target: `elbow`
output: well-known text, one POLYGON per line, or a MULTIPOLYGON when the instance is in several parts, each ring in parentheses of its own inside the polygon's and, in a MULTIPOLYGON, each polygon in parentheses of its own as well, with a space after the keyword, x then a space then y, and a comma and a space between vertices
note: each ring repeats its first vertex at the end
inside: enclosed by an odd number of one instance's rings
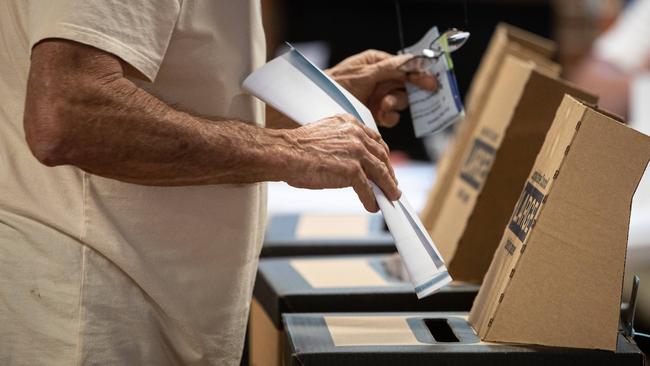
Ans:
POLYGON ((68 111, 69 109, 63 99, 55 96, 49 97, 30 97, 29 92, 26 99, 23 123, 26 142, 30 150, 36 159, 41 163, 47 166, 51 167, 68 164, 73 164, 70 158, 72 151, 72 133, 71 122, 74 118, 68 111))

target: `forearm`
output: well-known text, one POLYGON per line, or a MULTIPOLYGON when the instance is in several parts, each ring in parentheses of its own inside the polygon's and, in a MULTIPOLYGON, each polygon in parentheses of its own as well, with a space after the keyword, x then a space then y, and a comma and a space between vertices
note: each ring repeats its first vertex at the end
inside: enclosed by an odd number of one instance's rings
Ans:
MULTIPOLYGON (((176 110, 151 95, 123 77, 117 77, 85 93, 94 96, 92 100, 61 96, 54 110, 44 112, 51 115, 62 114, 69 125, 55 147, 54 159, 49 165, 71 164, 91 173, 128 182, 147 185, 181 185, 243 183, 282 179, 278 166, 281 162, 285 151, 292 148, 284 132, 264 129, 235 120, 211 121, 176 110)), ((30 130, 26 127, 28 137, 56 140, 30 130)), ((38 102, 38 97, 31 100, 38 102)))
MULTIPOLYGON (((349 115, 332 116, 299 128, 280 130, 261 128, 233 119, 210 120, 179 111, 159 100, 124 77, 125 64, 116 57, 100 50, 71 41, 52 39, 37 44, 32 51, 25 106, 24 123, 26 141, 36 158, 47 166, 72 165, 97 175, 143 185, 186 185, 244 183, 282 180, 295 187, 315 189, 353 187, 367 209, 374 212, 378 209, 370 181, 375 182, 394 201, 400 195, 388 157, 388 149, 378 133, 364 126, 349 115)), ((276 125, 290 121, 275 111, 270 111, 271 124, 276 125)))

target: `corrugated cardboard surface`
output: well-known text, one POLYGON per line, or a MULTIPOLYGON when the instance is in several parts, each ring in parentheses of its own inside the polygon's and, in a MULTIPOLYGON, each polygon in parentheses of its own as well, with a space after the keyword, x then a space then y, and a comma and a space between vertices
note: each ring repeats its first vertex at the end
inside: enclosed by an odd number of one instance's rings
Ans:
POLYGON ((266 231, 261 257, 268 257, 306 255, 341 254, 382 253, 391 253, 396 251, 393 238, 385 228, 383 219, 381 215, 319 215, 284 214, 272 216, 266 231))
POLYGON ((470 321, 484 340, 613 350, 616 346, 622 284, 632 195, 650 158, 650 138, 627 127, 567 96, 558 110, 553 125, 539 154, 496 253, 482 289, 472 309, 470 321))
POLYGON ((428 313, 398 313, 288 314, 284 316, 286 335, 285 365, 335 365, 339 366, 356 365, 505 365, 643 365, 644 357, 635 344, 619 335, 617 352, 537 346, 522 346, 503 344, 482 343, 465 320, 466 313, 428 313), (436 335, 425 325, 425 319, 435 319, 447 323, 459 342, 436 342, 436 335))
POLYGON ((282 351, 284 344, 283 332, 275 327, 275 326, 258 301, 253 299, 251 305, 249 327, 248 335, 249 339, 249 355, 248 359, 251 366, 273 366, 282 364, 282 351))
POLYGON ((594 103, 596 98, 574 88, 561 80, 548 76, 531 63, 525 63, 509 55, 504 61, 471 139, 472 143, 463 153, 463 165, 456 171, 447 196, 438 203, 441 211, 430 232, 434 241, 447 261, 450 274, 457 280, 480 283, 488 269, 492 255, 497 246, 524 184, 553 119, 555 112, 566 92, 594 103))
POLYGON ((525 60, 541 65, 544 69, 555 70, 555 76, 559 76, 560 66, 550 61, 557 48, 554 42, 522 29, 504 23, 500 23, 493 34, 487 49, 483 56, 466 97, 466 108, 469 115, 479 113, 486 97, 495 81, 500 65, 509 54, 525 60))
POLYGON ((421 215, 424 225, 430 230, 440 214, 440 201, 449 194, 449 190, 455 174, 462 164, 462 155, 470 143, 486 101, 494 84, 501 65, 508 55, 517 57, 523 61, 533 62, 541 72, 545 72, 552 76, 558 76, 560 72, 560 66, 549 60, 556 48, 553 42, 521 29, 503 23, 498 25, 483 57, 465 99, 466 119, 459 124, 454 139, 438 164, 436 183, 433 187, 421 215))

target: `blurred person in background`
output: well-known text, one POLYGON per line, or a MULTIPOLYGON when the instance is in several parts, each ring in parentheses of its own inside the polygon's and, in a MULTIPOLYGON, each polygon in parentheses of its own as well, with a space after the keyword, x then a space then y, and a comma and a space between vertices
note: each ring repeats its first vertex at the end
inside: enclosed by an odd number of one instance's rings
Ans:
MULTIPOLYGON (((568 75, 571 80, 583 87, 600 95, 599 105, 605 109, 622 116, 629 120, 633 127, 647 134, 650 130, 650 122, 647 115, 631 116, 633 84, 642 78, 646 80, 650 69, 650 0, 637 0, 630 3, 611 28, 596 40, 590 55, 579 64, 577 69, 568 75)), ((639 275, 641 280, 637 302, 637 328, 647 332, 650 328, 650 265, 648 261, 650 244, 650 232, 647 228, 650 212, 650 174, 647 170, 635 194, 632 210, 631 230, 626 263, 625 296, 629 296, 633 275, 639 275)), ((644 338, 635 338, 645 351, 649 349, 648 340, 644 338)), ((635 102, 647 104, 650 100, 641 100, 637 96, 635 102)), ((647 107, 639 108, 635 106, 637 111, 641 109, 647 110, 647 107)))
POLYGON ((650 71, 650 0, 636 0, 630 4, 620 16, 613 26, 597 39, 589 56, 579 63, 577 67, 568 75, 568 79, 580 86, 599 95, 599 104, 602 108, 624 117, 628 116, 630 86, 636 75, 650 71))
MULTIPOLYGON (((380 136, 349 116, 333 116, 303 127, 283 130, 264 129, 264 105, 239 89, 244 78, 266 60, 259 1, 249 0, 227 1, 169 0, 43 1, 9 0, 0 2, 0 260, 0 365, 236 365, 240 359, 253 283, 264 230, 266 197, 264 181, 285 181, 294 186, 317 189, 352 186, 369 212, 378 210, 369 181, 375 181, 392 200, 400 195, 388 157, 388 151, 380 136)), ((348 58, 327 72, 370 108, 380 125, 393 125, 407 104, 403 84, 405 79, 432 90, 436 82, 429 76, 408 76, 397 69, 409 56, 394 56, 375 50, 348 58)), ((286 126, 292 123, 272 110, 267 119, 270 126, 286 126)))

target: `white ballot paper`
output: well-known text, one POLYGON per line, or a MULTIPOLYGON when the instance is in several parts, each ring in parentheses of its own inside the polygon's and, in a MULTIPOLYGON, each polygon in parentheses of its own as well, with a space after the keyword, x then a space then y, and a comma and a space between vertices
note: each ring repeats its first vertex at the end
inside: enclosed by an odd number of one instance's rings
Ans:
MULTIPOLYGON (((370 111, 352 95, 315 66, 293 47, 290 51, 274 59, 248 76, 243 83, 244 89, 300 124, 305 124, 338 114, 349 113, 377 132, 376 124, 370 111)), ((394 239, 399 253, 402 257, 412 283, 419 298, 430 295, 452 280, 440 254, 414 211, 404 196, 397 201, 390 202, 378 187, 373 184, 375 196, 388 227, 394 239)))
MULTIPOLYGON (((428 71, 437 78, 440 87, 434 92, 422 89, 410 83, 406 83, 406 88, 410 105, 410 110, 416 137, 421 137, 441 131, 450 125, 464 118, 464 110, 456 81, 451 58, 447 52, 432 63, 428 71)), ((406 54, 421 55, 423 50, 430 47, 432 43, 439 35, 437 28, 433 26, 420 41, 404 50, 406 54)), ((434 46, 446 49, 444 44, 437 44, 434 46)), ((440 43, 446 42, 441 39, 440 43)))

